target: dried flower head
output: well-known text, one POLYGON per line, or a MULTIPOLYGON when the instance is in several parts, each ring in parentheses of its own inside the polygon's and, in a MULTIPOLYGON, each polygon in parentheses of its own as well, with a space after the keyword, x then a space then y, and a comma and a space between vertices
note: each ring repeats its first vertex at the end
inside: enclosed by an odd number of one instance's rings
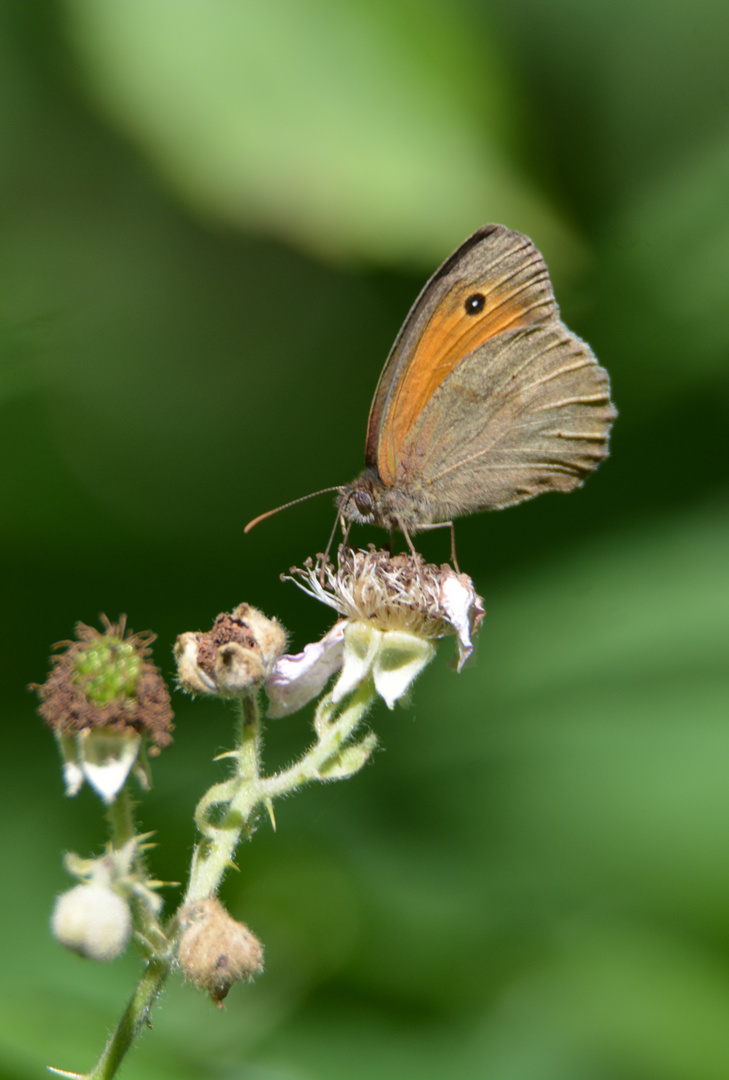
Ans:
POLYGON ((178 915, 181 932, 178 950, 179 965, 186 978, 196 986, 208 993, 214 1002, 222 1007, 222 1002, 234 984, 244 979, 250 980, 263 970, 263 946, 247 927, 230 916, 215 897, 189 903, 178 915))
POLYGON ((44 683, 30 685, 40 699, 39 713, 56 736, 63 757, 67 794, 75 795, 86 778, 107 801, 112 801, 134 767, 141 782, 148 784, 146 763, 139 758, 144 744, 153 756, 172 742, 173 718, 168 689, 158 670, 151 662, 151 645, 156 636, 150 633, 136 634, 126 632, 126 615, 113 624, 103 615, 103 632, 79 622, 76 627, 76 640, 59 643, 56 648, 64 650, 52 658, 52 670, 44 683))
POLYGON ((171 743, 172 715, 168 690, 157 668, 150 662, 151 646, 157 636, 151 633, 126 633, 126 616, 122 615, 117 623, 112 623, 102 614, 103 632, 79 622, 75 628, 77 640, 58 643, 54 648, 64 649, 59 655, 52 657, 52 669, 45 683, 32 685, 41 702, 39 713, 54 732, 72 734, 97 728, 123 733, 132 732, 146 737, 157 751, 171 743))
POLYGON ((349 621, 369 624, 384 632, 395 630, 408 632, 427 639, 439 639, 452 634, 459 635, 459 669, 473 650, 471 634, 479 628, 485 612, 469 575, 456 573, 449 565, 436 566, 428 563, 418 554, 391 554, 370 545, 367 551, 350 549, 342 544, 338 551, 336 570, 330 563, 323 564, 321 556, 306 562, 303 569, 292 568, 290 577, 305 591, 333 608, 349 621))
POLYGON ((339 549, 336 569, 321 559, 307 561, 302 569, 292 568, 289 578, 307 593, 334 609, 343 617, 320 642, 308 645, 301 654, 280 658, 265 686, 271 702, 269 716, 283 716, 296 710, 319 693, 334 671, 342 669, 331 696, 336 702, 372 675, 377 691, 391 708, 407 691, 413 680, 435 653, 434 640, 455 634, 458 642, 458 671, 473 652, 472 637, 477 633, 484 616, 483 604, 467 574, 456 573, 450 566, 434 566, 415 553, 394 555, 371 547, 366 551, 356 551, 342 545, 339 549))
POLYGON ((259 687, 269 675, 275 661, 282 653, 286 644, 286 634, 278 621, 267 617, 255 608, 243 602, 231 613, 220 613, 209 632, 187 632, 178 637, 174 651, 180 686, 191 693, 229 697, 251 692, 259 687))

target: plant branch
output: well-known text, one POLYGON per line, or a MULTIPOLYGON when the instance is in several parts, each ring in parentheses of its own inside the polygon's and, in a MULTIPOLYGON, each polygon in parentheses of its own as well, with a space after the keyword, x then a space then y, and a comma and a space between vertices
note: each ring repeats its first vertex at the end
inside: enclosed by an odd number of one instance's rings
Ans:
MULTIPOLYGON (((267 778, 260 776, 262 732, 257 700, 253 694, 241 696, 240 705, 240 736, 238 748, 229 755, 235 762, 235 772, 231 778, 213 786, 199 802, 195 817, 203 836, 195 848, 188 886, 180 908, 194 901, 214 896, 226 871, 230 867, 242 835, 260 804, 270 807, 274 797, 293 791, 307 782, 343 778, 356 772, 366 761, 375 743, 375 736, 368 736, 359 744, 347 745, 374 699, 375 691, 371 678, 367 680, 338 707, 333 704, 330 694, 323 698, 316 710, 314 725, 317 741, 292 767, 267 778), (219 821, 212 820, 217 807, 221 809, 219 821)), ((96 1066, 82 1080, 111 1080, 129 1048, 146 1023, 153 1005, 171 971, 178 928, 177 914, 168 923, 164 951, 150 960, 126 1009, 96 1066)), ((114 845, 126 838, 126 842, 135 837, 128 794, 118 798, 109 813, 114 845)), ((75 1075, 53 1070, 60 1075, 75 1075)))

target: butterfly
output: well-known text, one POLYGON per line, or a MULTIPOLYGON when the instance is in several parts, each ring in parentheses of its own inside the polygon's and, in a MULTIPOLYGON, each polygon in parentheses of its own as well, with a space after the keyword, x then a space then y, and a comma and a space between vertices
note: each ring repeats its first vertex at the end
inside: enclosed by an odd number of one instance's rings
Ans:
MULTIPOLYGON (((413 304, 383 368, 370 411, 365 448, 365 470, 351 483, 336 487, 338 515, 343 522, 374 523, 391 532, 401 531, 413 550, 411 535, 428 527, 451 526, 457 516, 508 507, 548 491, 572 491, 607 457, 609 432, 617 413, 610 399, 610 380, 587 344, 562 323, 545 261, 529 237, 493 223, 477 230, 432 275, 413 304)), ((275 511, 270 511, 249 523, 246 531, 275 511)))

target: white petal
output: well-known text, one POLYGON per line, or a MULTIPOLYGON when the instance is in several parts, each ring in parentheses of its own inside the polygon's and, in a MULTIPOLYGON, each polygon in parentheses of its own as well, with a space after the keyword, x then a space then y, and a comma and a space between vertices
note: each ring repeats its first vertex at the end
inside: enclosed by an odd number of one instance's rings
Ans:
POLYGON ((56 738, 63 763, 63 775, 66 795, 72 797, 76 795, 84 783, 84 775, 78 761, 78 754, 75 736, 55 732, 56 738))
POLYGON ((102 729, 96 729, 91 731, 83 732, 78 736, 79 759, 83 773, 89 783, 109 805, 112 802, 125 783, 129 773, 136 761, 141 744, 141 736, 127 732, 118 732, 102 729))
POLYGON ((84 774, 78 763, 68 760, 63 763, 63 775, 66 793, 67 796, 72 797, 76 795, 84 783, 84 774))
POLYGON ((471 638, 472 633, 477 632, 485 614, 482 599, 475 591, 471 579, 465 574, 458 574, 449 568, 444 568, 441 584, 440 605, 447 618, 457 633, 459 658, 456 667, 460 671, 467 659, 471 656, 474 647, 471 638))
POLYGON ((274 665, 272 672, 264 687, 271 703, 266 716, 270 718, 279 718, 290 714, 301 708, 320 693, 330 678, 342 666, 345 621, 340 621, 318 642, 307 645, 301 653, 292 656, 286 655, 279 658, 274 665))
POLYGON ((374 662, 373 675, 376 689, 390 709, 407 691, 412 682, 434 656, 436 651, 435 645, 431 641, 404 631, 388 631, 383 636, 383 641, 374 662))
POLYGON ((345 641, 342 672, 332 692, 332 700, 335 704, 362 683, 369 675, 385 634, 366 623, 348 623, 345 629, 344 637, 345 641))

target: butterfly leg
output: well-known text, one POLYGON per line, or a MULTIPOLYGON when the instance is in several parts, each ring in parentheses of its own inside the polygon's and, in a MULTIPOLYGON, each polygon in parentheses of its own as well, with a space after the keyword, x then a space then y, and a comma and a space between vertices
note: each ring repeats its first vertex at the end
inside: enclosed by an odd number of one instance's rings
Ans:
POLYGON ((451 534, 451 558, 452 564, 456 572, 460 574, 460 569, 458 564, 456 552, 455 529, 453 521, 443 524, 447 524, 450 526, 451 534))
MULTIPOLYGON (((401 519, 397 517, 398 526, 406 541, 412 555, 416 556, 418 555, 408 531, 401 519)), ((394 538, 394 536, 391 532, 391 545, 394 538)))

